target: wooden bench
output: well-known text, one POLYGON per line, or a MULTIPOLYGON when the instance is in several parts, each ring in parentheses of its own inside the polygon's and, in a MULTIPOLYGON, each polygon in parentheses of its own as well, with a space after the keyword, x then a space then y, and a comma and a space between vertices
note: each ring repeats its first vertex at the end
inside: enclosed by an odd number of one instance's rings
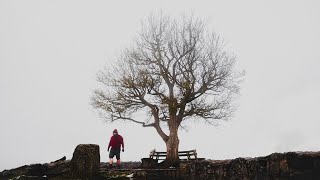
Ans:
MULTIPOLYGON (((141 159, 142 163, 142 168, 157 168, 158 166, 159 160, 165 160, 167 155, 167 152, 158 152, 154 150, 153 149, 150 153, 149 158, 143 158, 141 159)), ((180 162, 195 161, 201 161, 205 159, 206 158, 199 158, 198 159, 196 150, 192 150, 188 151, 179 151, 178 153, 180 161, 180 162)))
MULTIPOLYGON (((178 154, 180 160, 183 161, 198 160, 197 155, 197 154, 196 150, 190 150, 188 151, 179 151, 178 154)), ((157 161, 161 160, 165 160, 167 155, 167 152, 158 152, 154 150, 152 151, 151 151, 149 156, 151 160, 152 159, 153 159, 157 161)))

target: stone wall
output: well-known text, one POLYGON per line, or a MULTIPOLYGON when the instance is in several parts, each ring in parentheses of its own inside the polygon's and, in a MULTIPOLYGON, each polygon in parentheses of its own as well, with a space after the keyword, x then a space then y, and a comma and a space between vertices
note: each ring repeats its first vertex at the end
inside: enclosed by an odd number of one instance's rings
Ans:
MULTIPOLYGON (((261 180, 312 180, 320 180, 320 152, 290 152, 288 153, 274 153, 268 156, 253 158, 239 158, 231 160, 206 160, 195 162, 185 162, 180 164, 180 168, 176 170, 182 180, 261 180)), ((65 157, 53 162, 44 164, 34 164, 0 172, 0 180, 15 179, 92 179, 110 179, 112 176, 114 180, 119 179, 131 179, 132 175, 136 179, 175 179, 172 175, 162 178, 166 174, 161 171, 144 169, 136 170, 142 165, 138 162, 123 163, 123 168, 128 169, 128 171, 109 169, 107 163, 100 163, 99 145, 86 144, 77 146, 71 161, 66 159, 65 157)), ((175 172, 174 168, 170 171, 175 172)))
POLYGON ((320 179, 320 152, 290 152, 286 153, 274 153, 270 155, 265 157, 251 158, 239 158, 231 160, 209 160, 190 163, 185 166, 186 176, 188 180, 215 180, 226 179, 263 180, 300 179, 303 180, 316 179, 320 179))

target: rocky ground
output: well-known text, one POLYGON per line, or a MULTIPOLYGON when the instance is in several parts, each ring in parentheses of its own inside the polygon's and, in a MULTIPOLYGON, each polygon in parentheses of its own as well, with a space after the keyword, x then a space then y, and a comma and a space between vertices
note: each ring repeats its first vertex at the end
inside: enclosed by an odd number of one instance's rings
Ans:
MULTIPOLYGON (((59 160, 50 163, 40 164, 35 164, 27 165, 16 168, 9 170, 5 170, 2 172, 0 172, 0 179, 58 179, 71 179, 69 175, 71 168, 71 160, 66 160, 66 157, 64 157, 59 160)), ((124 177, 132 175, 132 169, 137 169, 141 167, 141 162, 123 162, 121 166, 121 171, 116 167, 110 169, 107 163, 101 161, 100 166, 100 170, 98 175, 94 175, 92 179, 111 179, 124 177)), ((79 178, 74 178, 77 179, 79 178)))
POLYGON ((108 179, 119 180, 132 179, 136 180, 157 179, 163 179, 167 180, 172 179, 197 180, 213 180, 217 179, 222 180, 226 179, 265 180, 283 180, 287 179, 298 180, 320 180, 320 152, 300 152, 274 153, 268 156, 253 158, 238 158, 230 160, 215 160, 187 161, 180 164, 179 168, 175 169, 157 169, 157 167, 149 168, 142 168, 141 162, 123 162, 121 169, 114 168, 110 169, 106 163, 100 161, 99 145, 88 145, 79 145, 76 149, 71 160, 68 160, 64 157, 58 160, 49 163, 41 164, 35 164, 27 165, 13 169, 0 172, 0 180, 5 179, 95 179, 108 179))
POLYGON ((274 153, 270 155, 262 157, 252 158, 238 158, 230 160, 209 160, 200 162, 196 162, 188 164, 186 168, 186 173, 189 180, 196 180, 201 179, 205 180, 214 179, 243 179, 248 180, 252 179, 257 180, 288 180, 286 179, 295 180, 320 180, 320 152, 289 152, 287 153, 274 153))

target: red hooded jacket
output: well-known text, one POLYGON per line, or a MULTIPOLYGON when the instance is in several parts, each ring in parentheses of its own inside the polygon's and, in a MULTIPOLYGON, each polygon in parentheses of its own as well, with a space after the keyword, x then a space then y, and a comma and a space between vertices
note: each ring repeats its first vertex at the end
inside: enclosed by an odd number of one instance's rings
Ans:
POLYGON ((115 135, 113 135, 110 139, 109 145, 108 146, 108 150, 111 146, 111 149, 120 149, 122 144, 122 149, 124 149, 124 144, 123 137, 121 135, 117 134, 115 135))

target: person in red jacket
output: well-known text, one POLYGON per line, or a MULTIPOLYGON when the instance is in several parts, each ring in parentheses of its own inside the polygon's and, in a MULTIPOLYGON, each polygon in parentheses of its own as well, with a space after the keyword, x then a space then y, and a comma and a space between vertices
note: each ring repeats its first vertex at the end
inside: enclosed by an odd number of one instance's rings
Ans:
POLYGON ((110 139, 110 141, 108 147, 108 151, 110 150, 109 156, 110 160, 109 162, 109 166, 111 169, 113 162, 113 157, 116 156, 117 162, 117 166, 120 167, 120 150, 122 145, 122 152, 124 152, 124 143, 123 138, 120 134, 119 136, 118 132, 116 128, 113 132, 113 136, 110 139), (111 146, 111 150, 110 148, 111 146))

